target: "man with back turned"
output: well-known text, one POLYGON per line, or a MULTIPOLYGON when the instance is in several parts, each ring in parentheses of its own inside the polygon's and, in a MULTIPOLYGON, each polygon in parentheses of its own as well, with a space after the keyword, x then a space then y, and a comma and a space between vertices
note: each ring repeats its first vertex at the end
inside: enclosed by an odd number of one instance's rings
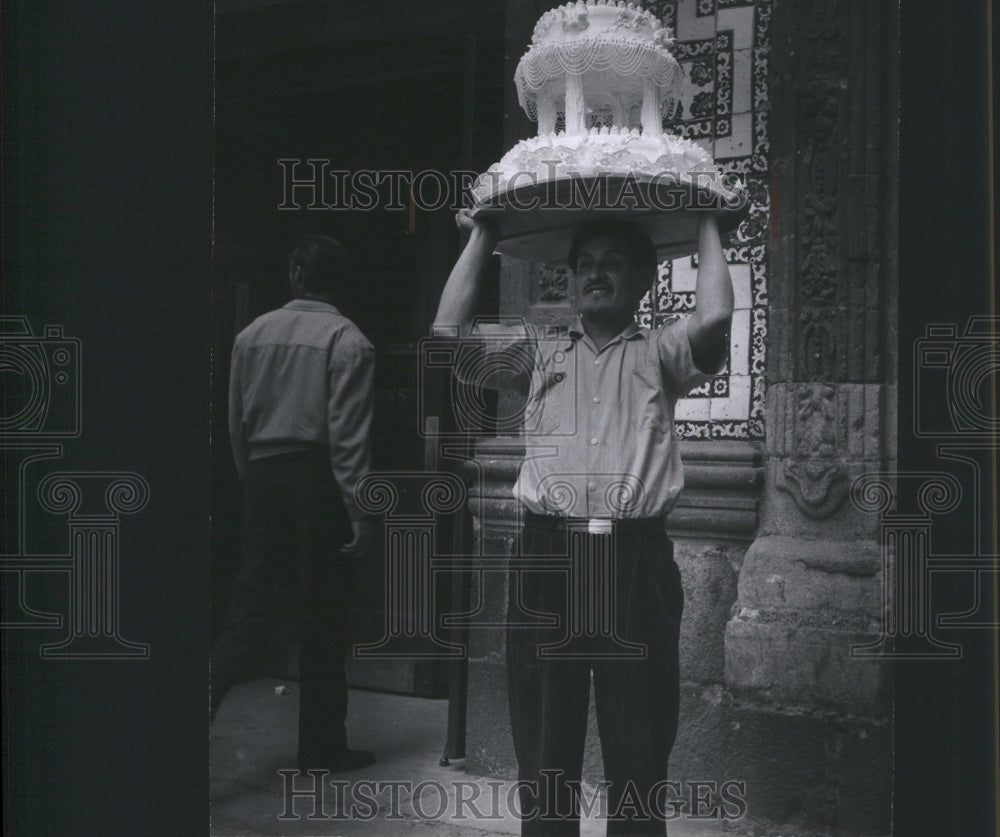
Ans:
POLYGON ((232 353, 229 410, 230 442, 244 492, 243 563, 234 587, 229 620, 212 652, 212 717, 231 684, 247 675, 254 656, 276 637, 300 644, 300 678, 298 756, 299 769, 351 770, 373 762, 372 753, 348 749, 345 725, 348 698, 344 666, 353 565, 373 541, 374 528, 355 503, 355 487, 369 469, 369 435, 373 404, 374 350, 369 340, 333 305, 345 277, 343 247, 329 236, 314 234, 301 238, 290 259, 289 278, 294 300, 260 317, 237 335, 232 353))

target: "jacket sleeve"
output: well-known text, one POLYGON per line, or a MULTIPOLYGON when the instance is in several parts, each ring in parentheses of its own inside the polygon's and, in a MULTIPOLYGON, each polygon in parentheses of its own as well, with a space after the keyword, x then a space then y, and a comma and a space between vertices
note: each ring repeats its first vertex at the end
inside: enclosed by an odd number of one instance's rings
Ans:
POLYGON ((373 406, 375 355, 373 346, 359 333, 340 342, 331 352, 328 366, 329 382, 327 411, 331 467, 351 521, 358 521, 366 516, 356 503, 355 492, 358 482, 368 473, 370 466, 370 437, 373 406))

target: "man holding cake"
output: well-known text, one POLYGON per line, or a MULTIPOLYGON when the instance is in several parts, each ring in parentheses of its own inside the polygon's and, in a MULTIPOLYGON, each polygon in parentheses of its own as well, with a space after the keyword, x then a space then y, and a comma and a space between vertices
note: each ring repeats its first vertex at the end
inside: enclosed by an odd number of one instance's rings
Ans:
POLYGON ((445 286, 434 327, 483 339, 487 368, 515 370, 524 356, 533 359, 525 413, 526 457, 513 490, 524 518, 518 555, 523 569, 533 557, 569 556, 571 561, 598 561, 605 574, 591 574, 584 590, 572 588, 567 571, 513 571, 509 602, 513 611, 507 630, 509 707, 521 782, 522 834, 576 834, 580 825, 575 787, 581 775, 592 676, 608 793, 608 834, 663 833, 670 810, 666 797, 667 762, 677 729, 679 692, 678 643, 683 594, 665 521, 684 483, 673 426, 675 401, 720 369, 726 356, 734 295, 714 214, 703 212, 698 225, 697 312, 690 318, 652 330, 635 325, 635 308, 656 277, 657 261, 654 245, 640 228, 620 218, 589 222, 576 231, 567 258, 573 273, 570 294, 578 316, 566 333, 553 337, 535 326, 472 325, 484 269, 497 241, 496 228, 462 209, 457 220, 471 235, 445 286), (582 632, 570 646, 564 640, 574 619, 584 624, 595 618, 614 621, 612 632, 582 632), (524 627, 514 611, 559 615, 556 627, 524 627))

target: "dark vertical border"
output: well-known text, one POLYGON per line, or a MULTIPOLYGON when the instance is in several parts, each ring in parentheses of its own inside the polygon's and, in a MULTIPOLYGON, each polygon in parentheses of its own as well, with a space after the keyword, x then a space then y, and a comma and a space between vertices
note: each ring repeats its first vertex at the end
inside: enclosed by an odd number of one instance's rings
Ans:
MULTIPOLYGON (((901 3, 900 244, 899 335, 900 383, 900 470, 940 469, 933 440, 918 440, 913 433, 912 410, 916 394, 913 346, 929 323, 956 323, 961 333, 969 316, 990 314, 988 243, 993 232, 988 226, 987 155, 993 151, 987 144, 987 50, 991 35, 986 25, 986 0, 944 10, 940 3, 906 0, 901 3)), ((895 730, 894 835, 982 835, 996 833, 995 804, 996 774, 992 756, 997 724, 992 635, 988 630, 963 632, 963 659, 950 662, 899 662, 895 670, 895 730)), ((967 535, 974 523, 970 515, 949 517, 949 530, 934 547, 943 554, 967 535)), ((940 586, 934 598, 937 613, 968 608, 967 592, 940 586)))
MULTIPOLYGON (((32 631, 4 631, 4 833, 20 837, 43 835, 200 835, 208 831, 208 530, 209 286, 211 263, 212 117, 212 2, 199 1, 77 3, 34 0, 2 4, 3 118, 3 313, 26 315, 37 330, 55 323, 80 342, 82 358, 83 435, 65 443, 66 468, 135 471, 150 484, 150 503, 140 515, 121 521, 121 625, 125 638, 150 644, 149 660, 117 661, 41 660, 38 645, 59 639, 32 631)), ((40 522, 65 536, 65 519, 40 522)))

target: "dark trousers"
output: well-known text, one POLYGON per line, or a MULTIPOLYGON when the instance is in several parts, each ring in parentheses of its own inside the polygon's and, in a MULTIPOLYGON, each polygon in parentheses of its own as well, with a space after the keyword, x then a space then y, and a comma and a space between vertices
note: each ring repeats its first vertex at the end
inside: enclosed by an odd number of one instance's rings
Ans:
POLYGON ((579 796, 592 674, 607 789, 608 835, 666 834, 665 813, 670 811, 662 790, 657 805, 650 804, 654 789, 665 785, 668 758, 676 735, 679 700, 678 642, 683 593, 672 545, 660 526, 632 529, 624 527, 609 535, 567 530, 566 523, 528 515, 522 534, 518 566, 530 565, 532 560, 570 556, 575 572, 512 569, 507 634, 509 704, 514 743, 519 766, 522 835, 579 835, 579 796), (558 627, 518 627, 531 614, 558 614, 558 627))
POLYGON ((326 456, 318 453, 275 457, 251 461, 244 476, 243 562, 234 587, 229 619, 212 652, 212 714, 231 685, 254 674, 252 664, 275 642, 300 644, 299 763, 319 764, 346 747, 347 688, 344 667, 353 562, 340 554, 340 547, 351 539, 351 527, 326 456))

